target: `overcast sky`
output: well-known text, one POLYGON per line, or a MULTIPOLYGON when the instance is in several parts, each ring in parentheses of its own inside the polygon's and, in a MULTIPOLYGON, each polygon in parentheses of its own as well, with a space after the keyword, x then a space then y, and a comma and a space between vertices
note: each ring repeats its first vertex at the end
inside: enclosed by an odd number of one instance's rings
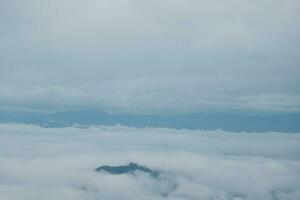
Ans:
POLYGON ((149 1, 139 0, 25 0, 0 0, 0 108, 51 110, 78 109, 97 109, 109 112, 156 113, 171 113, 214 111, 288 112, 300 110, 300 0, 153 0, 149 1))

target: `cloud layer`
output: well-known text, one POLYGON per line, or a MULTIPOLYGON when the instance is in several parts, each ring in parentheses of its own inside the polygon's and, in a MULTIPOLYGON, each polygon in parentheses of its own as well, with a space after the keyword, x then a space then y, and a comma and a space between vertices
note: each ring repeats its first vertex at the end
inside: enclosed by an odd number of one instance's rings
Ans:
POLYGON ((227 1, 213 0, 166 0, 162 1, 118 0, 102 0, 80 1, 62 0, 57 1, 15 0, 1 0, 0 7, 0 101, 2 107, 14 107, 46 110, 91 107, 113 112, 176 112, 228 110, 299 111, 300 94, 299 87, 299 30, 299 0, 259 0, 245 1, 233 0, 227 1))
POLYGON ((196 131, 150 128, 138 129, 119 126, 108 127, 104 126, 84 128, 75 127, 57 128, 43 128, 31 125, 11 124, 0 124, 0 200, 32 200, 39 199, 86 200, 103 199, 107 200, 122 199, 172 199, 189 200, 194 199, 243 200, 296 200, 300 198, 300 134, 266 133, 243 133, 225 132, 221 130, 211 131, 194 130, 196 131), (104 165, 119 165, 126 164, 132 161, 140 163, 150 168, 164 171, 170 179, 158 182, 146 174, 140 173, 135 176, 123 174, 113 176, 94 172, 94 168, 104 165), (177 187, 164 198, 161 194, 170 190, 170 184, 176 183, 177 187))

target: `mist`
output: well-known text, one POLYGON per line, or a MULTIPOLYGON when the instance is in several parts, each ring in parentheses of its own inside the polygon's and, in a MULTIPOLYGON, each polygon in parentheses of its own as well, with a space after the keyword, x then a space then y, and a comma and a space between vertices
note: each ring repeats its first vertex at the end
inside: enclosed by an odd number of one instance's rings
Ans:
POLYGON ((295 200, 300 198, 300 135, 274 132, 264 133, 242 133, 228 132, 221 130, 210 131, 194 130, 181 130, 161 128, 131 128, 123 126, 95 126, 87 127, 43 128, 38 126, 19 124, 0 124, 0 200, 31 200, 40 199, 85 200, 104 199, 108 200, 121 199, 199 199, 240 200, 244 199, 279 200, 295 200), (157 180, 147 174, 139 173, 132 175, 128 174, 116 175, 94 172, 96 168, 102 165, 124 165, 130 162, 136 162, 153 169, 162 171, 165 175, 164 179, 157 180))

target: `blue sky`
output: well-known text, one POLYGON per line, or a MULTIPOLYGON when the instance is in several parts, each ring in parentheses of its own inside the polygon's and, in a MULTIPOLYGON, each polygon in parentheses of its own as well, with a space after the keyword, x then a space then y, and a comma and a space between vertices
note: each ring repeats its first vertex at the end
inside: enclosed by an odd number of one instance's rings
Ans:
POLYGON ((95 109, 110 112, 145 113, 175 113, 232 111, 245 112, 300 112, 300 49, 299 0, 231 0, 227 1, 215 0, 166 0, 162 1, 120 0, 97 0, 85 1, 57 0, 41 1, 1 0, 0 5, 0 103, 2 109, 49 110, 95 109))

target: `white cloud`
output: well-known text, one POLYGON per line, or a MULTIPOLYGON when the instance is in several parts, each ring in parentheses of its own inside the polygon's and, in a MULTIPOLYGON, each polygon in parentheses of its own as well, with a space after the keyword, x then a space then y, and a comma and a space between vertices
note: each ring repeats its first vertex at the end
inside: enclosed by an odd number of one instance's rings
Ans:
POLYGON ((136 112, 182 112, 227 109, 282 111, 299 111, 299 40, 299 0, 259 0, 245 1, 233 0, 227 1, 213 0, 166 0, 162 1, 118 0, 110 0, 72 1, 68 0, 50 1, 37 1, 3 0, 0 4, 0 61, 0 102, 2 106, 16 106, 28 108, 50 109, 63 108, 69 106, 74 108, 87 106, 96 107, 107 111, 136 112), (237 101, 251 97, 251 102, 237 101), (260 102, 270 96, 272 96, 271 101, 260 102))
POLYGON ((174 200, 197 199, 230 199, 295 200, 300 198, 300 153, 300 134, 271 133, 236 133, 219 130, 214 131, 158 129, 148 128, 140 129, 117 126, 108 127, 104 126, 84 128, 73 127, 59 128, 43 128, 31 125, 11 124, 0 124, 0 200, 11 200, 60 199, 64 200, 125 199, 170 199, 174 200), (102 165, 121 165, 133 161, 151 168, 164 171, 170 179, 158 182, 149 176, 141 173, 134 176, 126 175, 114 176, 93 172, 95 168, 102 165), (170 180, 177 184, 176 189, 170 191, 168 197, 161 197, 161 193, 170 189, 170 180))

